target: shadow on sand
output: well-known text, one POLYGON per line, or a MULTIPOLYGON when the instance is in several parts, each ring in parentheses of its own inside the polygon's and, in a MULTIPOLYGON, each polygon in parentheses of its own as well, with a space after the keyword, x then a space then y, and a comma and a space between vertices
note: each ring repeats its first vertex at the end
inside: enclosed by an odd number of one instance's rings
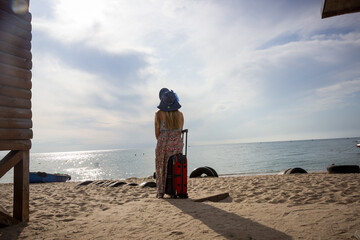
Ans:
POLYGON ((20 235, 23 230, 28 224, 29 223, 24 222, 11 226, 5 227, 1 227, 0 230, 0 240, 14 240, 18 239, 20 235))
MULTIPOLYGON (((293 238, 284 233, 268 227, 248 219, 242 217, 236 214, 228 212, 210 205, 205 202, 195 202, 190 199, 168 199, 169 203, 178 208, 183 212, 191 216, 195 219, 197 219, 214 231, 226 239, 248 239, 246 240, 255 239, 275 239, 277 240, 284 239, 288 240, 293 238)), ((231 202, 231 198, 229 197, 221 202, 231 202)))

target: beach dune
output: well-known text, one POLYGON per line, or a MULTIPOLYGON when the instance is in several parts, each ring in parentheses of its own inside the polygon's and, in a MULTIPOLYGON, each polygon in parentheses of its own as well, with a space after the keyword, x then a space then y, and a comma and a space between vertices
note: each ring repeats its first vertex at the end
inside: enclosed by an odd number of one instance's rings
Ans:
MULTIPOLYGON (((142 188, 138 186, 123 185, 115 188, 93 185, 76 187, 78 183, 72 182, 64 183, 30 184, 30 222, 3 228, 0 228, 0 240, 11 239, 357 239, 355 235, 360 234, 360 174, 338 174, 312 173, 310 174, 247 176, 189 179, 189 199, 155 199, 155 188, 142 188), (210 201, 196 202, 201 198, 215 195, 228 192, 228 197, 220 201, 210 201)), ((12 184, 0 184, 0 205, 8 212, 12 213, 12 184)), ((140 183, 153 180, 150 178, 130 178, 125 182, 140 183)))

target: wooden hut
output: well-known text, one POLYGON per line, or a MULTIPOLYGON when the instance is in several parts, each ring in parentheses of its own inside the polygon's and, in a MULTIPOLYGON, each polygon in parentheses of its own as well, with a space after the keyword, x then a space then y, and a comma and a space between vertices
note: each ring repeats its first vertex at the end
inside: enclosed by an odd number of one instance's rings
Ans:
POLYGON ((32 76, 31 71, 32 65, 31 42, 32 37, 31 30, 31 15, 28 10, 29 0, 0 0, 0 151, 8 151, 7 155, 0 161, 0 178, 6 174, 10 169, 14 168, 14 187, 13 210, 13 218, 0 211, 0 216, 3 224, 29 220, 29 151, 31 147, 31 140, 33 136, 32 127, 31 94, 31 89, 32 85, 31 80, 32 76))
POLYGON ((325 0, 323 1, 322 14, 322 18, 326 18, 345 14, 360 12, 360 0, 325 0))

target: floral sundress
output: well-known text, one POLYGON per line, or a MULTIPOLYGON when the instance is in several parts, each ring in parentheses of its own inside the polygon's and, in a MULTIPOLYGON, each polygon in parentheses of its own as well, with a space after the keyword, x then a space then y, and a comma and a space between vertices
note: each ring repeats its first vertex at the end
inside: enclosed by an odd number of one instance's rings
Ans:
POLYGON ((165 127, 165 121, 162 120, 160 123, 160 133, 158 138, 157 145, 155 150, 156 156, 156 175, 157 193, 157 197, 162 197, 165 192, 167 169, 168 160, 170 156, 174 155, 178 153, 182 153, 184 144, 183 145, 183 140, 180 133, 181 129, 176 129, 170 130, 165 127))

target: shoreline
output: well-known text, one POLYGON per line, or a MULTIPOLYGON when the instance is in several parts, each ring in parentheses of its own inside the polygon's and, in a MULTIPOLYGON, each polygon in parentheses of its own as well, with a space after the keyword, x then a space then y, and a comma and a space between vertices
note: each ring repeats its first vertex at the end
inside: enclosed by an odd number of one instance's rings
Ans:
MULTIPOLYGON (((260 176, 277 175, 284 175, 283 173, 285 170, 284 171, 276 172, 257 173, 237 173, 223 174, 219 174, 219 177, 229 177, 246 176, 260 176)), ((318 170, 314 170, 312 171, 307 171, 307 174, 326 174, 327 172, 328 171, 318 170)))
MULTIPOLYGON (((210 178, 188 178, 189 199, 155 199, 155 188, 142 188, 138 186, 124 185, 116 188, 94 185, 76 187, 79 182, 30 184, 30 222, 0 229, 0 239, 128 239, 323 239, 352 239, 356 232, 360 232, 360 174, 342 174, 310 173, 306 174, 245 176, 210 178), (228 192, 230 196, 218 202, 194 202, 198 199, 228 192)), ((0 184, 0 205, 8 212, 12 213, 12 204, 13 184, 0 184)), ((127 178, 126 182, 140 183, 154 180, 149 178, 127 178)))
MULTIPOLYGON (((275 172, 255 173, 234 173, 222 174, 218 174, 219 177, 236 177, 255 176, 259 176, 278 175, 283 175, 284 170, 279 172, 275 172)), ((150 176, 140 177, 135 177, 121 178, 101 179, 87 179, 79 181, 78 180, 74 181, 72 180, 66 182, 76 183, 80 183, 86 181, 92 181, 111 180, 116 181, 125 180, 130 178, 145 179, 152 178, 152 175, 148 175, 150 176)), ((319 170, 315 170, 311 171, 307 171, 308 174, 314 174, 323 173, 327 173, 327 171, 319 170)), ((14 182, 0 182, 0 186, 2 184, 11 184, 14 182)), ((204 178, 209 178, 205 176, 204 178)), ((189 180, 189 176, 188 174, 188 178, 189 180)), ((156 180, 154 179, 153 179, 154 181, 156 180)), ((29 183, 32 184, 34 183, 29 183)))

